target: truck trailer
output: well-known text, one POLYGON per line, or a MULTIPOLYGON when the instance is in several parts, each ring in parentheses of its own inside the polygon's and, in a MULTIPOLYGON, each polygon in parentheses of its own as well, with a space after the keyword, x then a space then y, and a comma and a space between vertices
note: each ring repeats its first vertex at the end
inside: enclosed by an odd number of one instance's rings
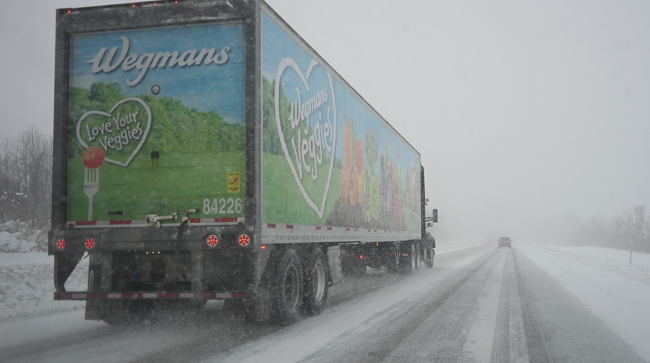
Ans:
POLYGON ((200 308, 209 300, 225 299, 228 305, 239 307, 252 319, 291 323, 304 314, 319 314, 326 304, 329 288, 343 279, 344 274, 362 274, 367 267, 384 267, 393 272, 417 271, 422 261, 432 267, 435 242, 426 232, 424 177, 420 154, 263 0, 178 0, 56 10, 56 38, 52 222, 47 253, 54 256, 54 300, 86 300, 86 319, 118 324, 140 321, 162 307, 200 308), (88 258, 88 285, 86 291, 67 291, 64 284, 82 258, 88 258))

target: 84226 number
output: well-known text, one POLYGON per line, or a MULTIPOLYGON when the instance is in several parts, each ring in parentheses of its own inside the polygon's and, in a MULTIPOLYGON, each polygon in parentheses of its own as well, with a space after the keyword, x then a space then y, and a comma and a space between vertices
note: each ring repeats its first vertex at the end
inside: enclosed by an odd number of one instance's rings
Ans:
POLYGON ((215 198, 211 201, 207 198, 203 200, 203 214, 239 214, 243 211, 242 199, 240 198, 232 199, 234 198, 215 198))

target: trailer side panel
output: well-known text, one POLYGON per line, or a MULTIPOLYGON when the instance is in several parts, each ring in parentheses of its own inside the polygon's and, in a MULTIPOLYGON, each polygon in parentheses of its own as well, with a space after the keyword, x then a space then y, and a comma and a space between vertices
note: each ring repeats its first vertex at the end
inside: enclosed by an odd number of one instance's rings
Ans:
POLYGON ((332 242, 363 241, 367 242, 421 239, 421 212, 420 155, 321 58, 267 6, 262 13, 262 121, 263 127, 262 150, 262 243, 277 243, 332 242))

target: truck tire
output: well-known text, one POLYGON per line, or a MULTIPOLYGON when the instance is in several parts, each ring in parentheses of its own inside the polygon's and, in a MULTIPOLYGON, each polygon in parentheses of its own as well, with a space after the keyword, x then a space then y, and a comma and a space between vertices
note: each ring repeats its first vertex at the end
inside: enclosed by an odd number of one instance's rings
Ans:
POLYGON ((408 249, 408 255, 406 259, 405 258, 406 264, 406 265, 403 271, 405 273, 414 273, 418 268, 419 259, 418 252, 417 248, 415 243, 410 243, 408 249))
POLYGON ((388 254, 387 258, 388 262, 387 268, 390 273, 400 273, 401 269, 400 259, 400 255, 398 247, 394 244, 391 244, 390 248, 388 250, 388 254))
POLYGON ((425 264, 428 268, 432 268, 435 256, 435 252, 433 248, 427 246, 425 247, 424 248, 424 260, 425 264))
POLYGON ((311 254, 305 268, 304 285, 304 291, 303 306, 306 313, 310 315, 317 315, 321 313, 326 303, 328 295, 328 284, 329 270, 327 261, 321 249, 316 247, 311 254))
POLYGON ((288 249, 283 254, 278 263, 273 277, 272 288, 273 320, 277 323, 284 325, 290 324, 296 321, 300 316, 300 312, 303 299, 303 275, 302 266, 299 257, 293 249, 288 249))

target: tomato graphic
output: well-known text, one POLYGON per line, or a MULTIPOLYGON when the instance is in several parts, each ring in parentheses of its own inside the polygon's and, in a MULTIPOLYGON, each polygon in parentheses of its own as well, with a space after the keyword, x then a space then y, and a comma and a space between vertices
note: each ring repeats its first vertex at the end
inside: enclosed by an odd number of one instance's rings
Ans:
POLYGON ((105 154, 102 148, 96 146, 92 146, 85 150, 82 156, 82 160, 85 166, 89 169, 95 169, 99 167, 103 164, 105 158, 105 154))

